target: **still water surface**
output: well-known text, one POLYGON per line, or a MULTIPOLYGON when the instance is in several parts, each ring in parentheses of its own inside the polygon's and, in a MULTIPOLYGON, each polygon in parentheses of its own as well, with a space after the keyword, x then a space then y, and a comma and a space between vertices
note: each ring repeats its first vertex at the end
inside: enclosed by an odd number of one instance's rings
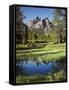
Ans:
POLYGON ((61 69, 63 69, 63 63, 58 61, 47 61, 49 62, 41 61, 35 61, 31 59, 31 60, 28 59, 24 60, 26 59, 21 59, 20 61, 19 59, 17 63, 16 61, 16 71, 18 71, 23 74, 26 75, 37 75, 35 74, 45 75, 49 73, 50 72, 57 72, 61 69))

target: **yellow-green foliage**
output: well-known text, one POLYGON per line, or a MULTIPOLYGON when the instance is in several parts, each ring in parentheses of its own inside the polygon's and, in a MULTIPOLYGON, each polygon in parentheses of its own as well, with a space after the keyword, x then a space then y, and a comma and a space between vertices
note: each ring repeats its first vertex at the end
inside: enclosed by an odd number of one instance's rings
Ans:
POLYGON ((20 50, 16 50, 16 58, 18 59, 19 58, 23 58, 25 56, 31 57, 32 56, 36 56, 34 57, 39 56, 41 58, 42 58, 43 61, 44 59, 47 60, 51 60, 58 59, 62 57, 66 56, 66 47, 65 43, 61 44, 57 44, 49 43, 49 44, 44 47, 45 48, 33 49, 20 50), (42 54, 43 56, 41 56, 42 54), (43 54, 44 54, 45 55, 43 55, 43 54))

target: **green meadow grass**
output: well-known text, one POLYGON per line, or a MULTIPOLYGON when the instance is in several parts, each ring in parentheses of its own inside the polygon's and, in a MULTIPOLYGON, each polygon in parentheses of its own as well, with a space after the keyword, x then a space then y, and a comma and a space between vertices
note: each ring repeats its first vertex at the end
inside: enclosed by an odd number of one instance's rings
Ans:
POLYGON ((42 48, 36 49, 37 48, 33 49, 28 49, 24 50, 26 49, 22 50, 16 50, 16 59, 20 59, 26 57, 24 56, 29 57, 33 57, 36 56, 34 57, 40 56, 40 59, 41 57, 44 61, 44 59, 47 60, 52 60, 59 59, 66 56, 66 47, 65 43, 61 44, 55 44, 49 43, 49 44, 42 48))
POLYGON ((56 82, 54 81, 58 82, 56 81, 62 81, 66 80, 66 77, 63 70, 62 70, 58 72, 51 74, 53 73, 48 73, 50 74, 43 76, 39 75, 27 76, 23 76, 25 75, 21 76, 22 75, 16 76, 16 83, 29 83, 42 82, 56 82))

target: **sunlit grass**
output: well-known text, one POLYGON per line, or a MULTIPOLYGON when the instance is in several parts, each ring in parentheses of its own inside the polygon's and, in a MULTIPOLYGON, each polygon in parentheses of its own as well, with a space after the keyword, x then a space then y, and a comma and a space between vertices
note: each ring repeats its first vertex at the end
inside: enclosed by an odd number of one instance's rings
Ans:
POLYGON ((32 56, 36 56, 40 55, 40 56, 42 59, 43 61, 43 59, 48 60, 58 59, 62 57, 66 56, 66 47, 65 43, 61 44, 55 44, 49 43, 49 44, 42 48, 36 49, 32 49, 20 50, 16 50, 16 57, 17 59, 22 58, 25 56, 29 56, 28 57, 32 56), (43 55, 45 56, 42 56, 43 55))

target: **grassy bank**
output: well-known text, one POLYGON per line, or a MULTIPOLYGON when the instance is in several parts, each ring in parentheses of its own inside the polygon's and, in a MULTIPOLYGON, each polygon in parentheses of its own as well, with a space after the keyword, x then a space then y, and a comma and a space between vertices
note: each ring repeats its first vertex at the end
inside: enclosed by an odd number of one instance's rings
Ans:
POLYGON ((27 76, 22 76, 20 75, 16 77, 16 83, 31 83, 44 82, 51 82, 64 81, 66 80, 66 75, 62 69, 61 71, 54 73, 50 73, 47 75, 43 76, 39 75, 27 76))
POLYGON ((49 43, 49 44, 42 48, 35 49, 37 48, 33 49, 28 49, 24 50, 26 49, 22 50, 16 50, 16 57, 17 59, 21 59, 25 57, 29 57, 27 58, 34 57, 38 57, 39 59, 39 57, 43 60, 52 60, 59 59, 66 56, 66 53, 65 49, 66 51, 66 47, 65 43, 61 44, 55 44, 49 43))

